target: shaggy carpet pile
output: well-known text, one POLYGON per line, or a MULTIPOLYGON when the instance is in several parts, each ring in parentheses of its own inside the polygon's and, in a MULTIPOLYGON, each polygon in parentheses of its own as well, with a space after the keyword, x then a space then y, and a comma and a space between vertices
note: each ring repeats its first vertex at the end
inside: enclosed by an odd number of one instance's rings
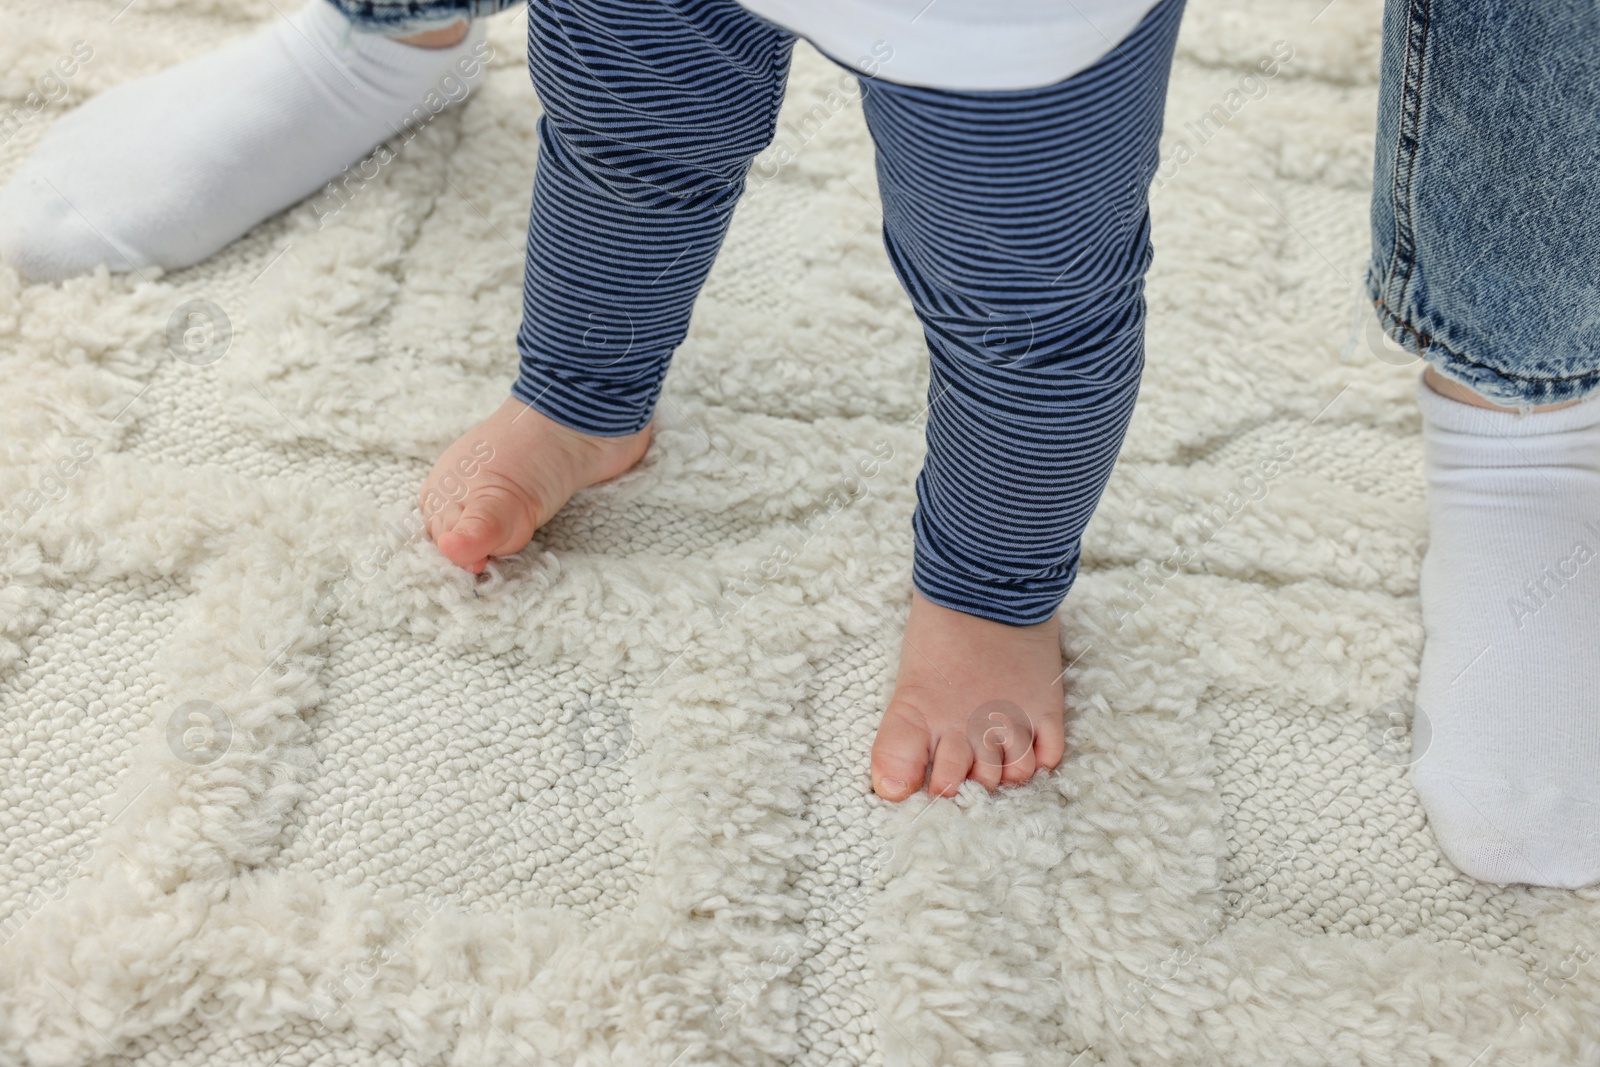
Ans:
MULTIPOLYGON (((657 440, 640 469, 577 498, 528 550, 476 579, 449 566, 405 519, 436 452, 500 401, 511 381, 536 118, 516 13, 493 21, 493 71, 467 106, 442 115, 336 199, 304 203, 194 270, 28 286, 0 267, 0 830, 0 1063, 183 1065, 1059 1065, 1600 1064, 1600 985, 1591 962, 1600 895, 1476 884, 1441 858, 1406 776, 1408 711, 1421 639, 1415 581, 1425 541, 1414 365, 1352 322, 1365 255, 1380 12, 1375 0, 1193 0, 1180 44, 1155 207, 1157 250, 1144 395, 1065 613, 1074 748, 1058 775, 997 795, 889 806, 871 796, 866 761, 908 606, 911 514, 926 385, 924 343, 882 251, 870 147, 848 79, 802 47, 777 144, 763 157, 666 388, 657 440)), ((0 11, 3 178, 55 118, 87 96, 279 17, 257 0, 5 1, 0 11)))

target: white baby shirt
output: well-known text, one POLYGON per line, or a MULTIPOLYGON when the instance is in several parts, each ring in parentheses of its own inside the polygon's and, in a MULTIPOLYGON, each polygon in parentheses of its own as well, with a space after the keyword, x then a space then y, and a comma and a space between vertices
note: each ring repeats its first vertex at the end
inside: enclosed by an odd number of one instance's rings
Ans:
POLYGON ((741 0, 741 6, 802 36, 835 59, 889 81, 908 85, 963 90, 998 90, 1032 88, 1056 83, 1090 66, 1121 42, 1156 4, 1155 0, 741 0))

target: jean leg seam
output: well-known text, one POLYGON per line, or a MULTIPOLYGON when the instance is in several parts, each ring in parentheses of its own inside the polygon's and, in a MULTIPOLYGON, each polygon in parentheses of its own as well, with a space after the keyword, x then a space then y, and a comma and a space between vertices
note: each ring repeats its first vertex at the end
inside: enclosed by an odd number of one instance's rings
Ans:
POLYGON ((1402 78, 1400 116, 1397 130, 1396 163, 1393 181, 1394 241, 1387 286, 1396 305, 1403 306, 1415 272, 1415 242, 1414 197, 1426 56, 1431 20, 1431 0, 1412 0, 1408 10, 1405 65, 1402 78))

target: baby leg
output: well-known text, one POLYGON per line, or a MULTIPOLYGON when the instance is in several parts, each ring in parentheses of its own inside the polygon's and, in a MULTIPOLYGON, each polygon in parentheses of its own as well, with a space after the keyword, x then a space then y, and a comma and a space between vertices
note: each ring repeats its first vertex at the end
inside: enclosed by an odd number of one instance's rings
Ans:
POLYGON ((428 530, 446 556, 472 571, 481 571, 489 558, 514 553, 579 489, 614 476, 636 463, 647 447, 650 419, 672 353, 686 333, 692 307, 722 243, 751 161, 772 139, 795 38, 728 0, 549 0, 530 6, 530 71, 544 109, 528 242, 519 376, 501 409, 456 442, 438 461, 419 495, 428 530))
POLYGON ((895 690, 873 747, 872 778, 878 794, 898 801, 925 783, 934 795, 951 793, 968 777, 990 788, 1056 765, 1064 751, 1062 664, 1054 614, 1076 575, 1080 538, 1106 484, 1130 417, 1143 364, 1143 277, 1151 258, 1147 193, 1156 165, 1167 79, 1183 0, 1163 0, 1108 56, 1064 82, 1036 90, 966 93, 865 82, 864 109, 876 144, 888 255, 924 326, 931 359, 926 461, 917 483, 913 601, 895 690))

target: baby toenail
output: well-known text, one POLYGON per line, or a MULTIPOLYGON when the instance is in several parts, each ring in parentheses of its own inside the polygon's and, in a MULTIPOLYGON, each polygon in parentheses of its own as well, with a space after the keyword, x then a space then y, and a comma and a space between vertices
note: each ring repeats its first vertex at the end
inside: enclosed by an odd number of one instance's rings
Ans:
POLYGON ((880 785, 891 792, 898 792, 904 790, 906 786, 904 781, 890 777, 880 778, 880 785))

